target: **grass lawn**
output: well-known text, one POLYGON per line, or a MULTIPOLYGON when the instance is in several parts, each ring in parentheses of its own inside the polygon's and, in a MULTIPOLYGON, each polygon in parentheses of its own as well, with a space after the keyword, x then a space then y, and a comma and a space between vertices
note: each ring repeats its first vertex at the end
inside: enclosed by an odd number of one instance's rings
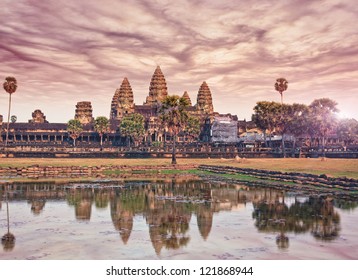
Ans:
MULTIPOLYGON (((299 172, 315 174, 325 174, 329 176, 336 177, 346 176, 346 177, 358 179, 358 159, 327 159, 323 161, 320 159, 294 159, 290 158, 286 159, 271 159, 267 158, 263 159, 247 159, 243 160, 227 159, 182 159, 177 159, 179 165, 186 164, 224 165, 245 168, 250 168, 289 172, 299 172)), ((163 165, 171 165, 171 158, 157 159, 73 159, 29 158, 0 158, 0 167, 24 167, 36 164, 43 166, 88 166, 111 165, 122 165, 133 166, 146 165, 150 166, 163 165)))

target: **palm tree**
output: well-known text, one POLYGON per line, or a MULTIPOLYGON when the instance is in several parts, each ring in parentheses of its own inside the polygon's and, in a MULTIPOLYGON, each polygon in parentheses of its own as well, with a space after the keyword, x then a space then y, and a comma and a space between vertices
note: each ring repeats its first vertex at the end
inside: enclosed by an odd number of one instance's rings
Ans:
POLYGON ((10 120, 11 102, 11 95, 16 91, 17 87, 17 82, 15 78, 13 77, 6 77, 5 80, 4 84, 3 82, 3 87, 6 92, 9 93, 9 103, 8 116, 7 125, 6 138, 5 147, 7 146, 8 140, 9 126, 10 120))
POLYGON ((73 139, 74 143, 74 147, 76 143, 76 140, 80 135, 82 133, 83 129, 82 125, 80 121, 76 119, 72 119, 68 121, 67 126, 67 130, 70 136, 73 139))
POLYGON ((102 148, 103 140, 103 135, 109 131, 109 122, 108 118, 107 118, 103 116, 100 116, 95 119, 95 123, 94 128, 96 132, 100 135, 100 145, 102 148))
POLYGON ((283 104, 283 92, 287 90, 288 86, 288 81, 284 78, 278 78, 276 81, 275 86, 275 90, 279 92, 281 96, 281 104, 283 104))
POLYGON ((172 162, 172 164, 177 164, 176 157, 176 138, 179 132, 184 129, 187 123, 189 117, 186 109, 189 104, 187 99, 176 95, 171 95, 173 96, 168 96, 162 101, 162 105, 160 109, 160 119, 163 124, 173 136, 172 162))

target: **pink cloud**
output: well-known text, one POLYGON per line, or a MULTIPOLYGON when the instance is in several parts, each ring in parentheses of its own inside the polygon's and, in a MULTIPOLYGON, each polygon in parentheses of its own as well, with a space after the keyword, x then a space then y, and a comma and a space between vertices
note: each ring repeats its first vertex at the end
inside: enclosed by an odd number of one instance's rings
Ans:
MULTIPOLYGON (((212 91, 215 111, 225 113, 230 112, 248 120, 256 102, 260 100, 279 100, 279 96, 274 90, 273 83, 278 76, 285 76, 289 82, 289 87, 285 95, 285 101, 309 103, 318 97, 328 97, 336 100, 346 116, 358 118, 355 106, 356 101, 358 53, 358 38, 354 24, 358 10, 354 1, 317 1, 263 2, 258 0, 248 1, 154 1, 87 1, 81 0, 69 3, 64 1, 51 1, 19 0, 5 6, 0 12, 0 58, 2 62, 0 76, 16 76, 19 86, 14 96, 13 111, 18 117, 18 121, 27 121, 35 109, 42 109, 50 122, 64 122, 73 117, 76 103, 83 100, 92 101, 95 116, 108 115, 112 96, 124 77, 128 77, 133 89, 136 103, 141 105, 147 95, 151 76, 156 66, 160 64, 168 84, 169 93, 178 94, 188 91, 194 101, 201 82, 206 80, 212 91)), ((6 115, 7 110, 7 97, 4 91, 0 105, 0 114, 6 115)))

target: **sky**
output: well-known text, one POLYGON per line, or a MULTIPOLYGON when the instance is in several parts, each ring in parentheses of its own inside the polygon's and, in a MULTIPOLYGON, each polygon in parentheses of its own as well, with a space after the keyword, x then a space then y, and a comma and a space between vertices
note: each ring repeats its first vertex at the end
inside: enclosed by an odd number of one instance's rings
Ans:
MULTIPOLYGON (((142 105, 148 93, 150 81, 155 69, 159 64, 166 79, 169 94, 181 95, 187 90, 194 105, 201 82, 206 81, 212 93, 215 112, 236 114, 239 119, 250 119, 256 102, 264 100, 280 102, 280 94, 274 90, 275 79, 283 77, 288 80, 288 88, 284 95, 284 102, 310 104, 314 99, 326 97, 337 101, 341 117, 358 118, 357 102, 358 82, 358 6, 355 0, 302 0, 272 1, 256 0, 206 1, 202 0, 152 1, 78 0, 74 1, 58 0, 0 0, 0 78, 4 81, 7 76, 17 77, 18 89, 12 96, 11 115, 16 115, 19 122, 27 122, 36 108, 42 110, 50 122, 66 122, 74 117, 76 103, 80 101, 92 101, 93 116, 109 116, 111 100, 115 91, 120 85, 124 77, 128 78, 133 90, 135 104, 142 105)), ((0 96, 0 112, 6 119, 9 95, 2 89, 0 96)))

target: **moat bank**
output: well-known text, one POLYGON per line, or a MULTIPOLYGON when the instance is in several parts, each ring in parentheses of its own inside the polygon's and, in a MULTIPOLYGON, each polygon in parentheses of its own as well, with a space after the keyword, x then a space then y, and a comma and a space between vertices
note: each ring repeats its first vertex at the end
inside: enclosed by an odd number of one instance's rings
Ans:
MULTIPOLYGON (((219 159, 207 158, 205 159, 178 159, 178 164, 175 166, 188 165, 210 165, 229 166, 241 168, 261 169, 263 170, 287 172, 298 172, 318 175, 325 174, 330 177, 344 177, 358 179, 358 167, 357 160, 353 159, 325 159, 301 158, 297 159, 293 158, 261 159, 249 159, 245 158, 233 159, 219 159)), ((156 169, 157 166, 168 166, 172 167, 170 159, 107 159, 68 159, 64 158, 60 159, 38 158, 0 158, 0 168, 25 168, 36 165, 42 166, 63 167, 88 167, 111 166, 148 166, 152 169, 156 169)))
POLYGON ((1 184, 6 184, 13 181, 31 180, 41 180, 61 178, 88 178, 88 182, 96 178, 112 179, 139 178, 164 178, 169 175, 178 174, 194 174, 215 181, 225 181, 231 183, 244 183, 253 186, 267 186, 281 189, 292 190, 297 189, 337 195, 346 195, 358 198, 358 180, 353 178, 348 178, 344 176, 338 177, 331 177, 323 173, 319 175, 300 172, 289 172, 279 171, 223 165, 215 165, 187 163, 188 164, 172 165, 168 164, 164 165, 108 165, 86 166, 75 165, 69 166, 32 165, 20 167, 0 167, 0 176, 2 180, 1 184))

